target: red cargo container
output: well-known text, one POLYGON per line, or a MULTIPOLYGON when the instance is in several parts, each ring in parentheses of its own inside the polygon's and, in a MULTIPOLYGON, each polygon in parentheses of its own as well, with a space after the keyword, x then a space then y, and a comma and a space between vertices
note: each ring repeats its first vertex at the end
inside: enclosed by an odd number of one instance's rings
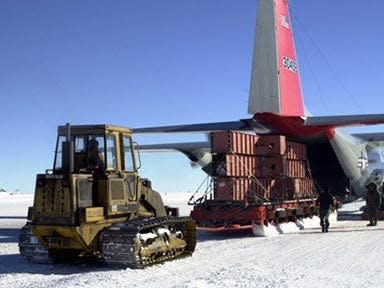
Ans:
POLYGON ((217 178, 219 179, 214 179, 214 199, 217 200, 234 200, 234 196, 233 194, 234 188, 233 179, 231 178, 217 178))
POLYGON ((306 160, 307 160, 307 152, 306 145, 304 144, 288 141, 287 144, 287 148, 286 155, 287 159, 306 160))
POLYGON ((306 162, 305 160, 301 160, 289 159, 285 158, 285 156, 273 156, 269 157, 261 156, 256 156, 257 160, 256 161, 256 166, 255 173, 256 177, 277 177, 284 176, 298 178, 303 178, 307 176, 306 162))
POLYGON ((285 155, 287 159, 307 160, 306 145, 299 143, 287 141, 285 136, 279 135, 268 135, 266 136, 260 136, 255 146, 255 154, 261 156, 285 155))
POLYGON ((252 186, 253 190, 249 190, 247 195, 249 200, 253 200, 257 201, 261 198, 267 200, 269 200, 270 196, 270 192, 274 183, 275 179, 265 178, 256 178, 258 179, 253 181, 254 185, 252 186))
POLYGON ((264 198, 270 201, 275 202, 273 201, 290 200, 303 199, 316 198, 316 193, 315 193, 313 180, 309 178, 301 178, 281 177, 276 178, 262 178, 258 179, 260 183, 253 182, 253 184, 249 186, 248 192, 246 196, 248 201, 255 201, 264 198))
POLYGON ((316 198, 316 193, 315 193, 313 180, 309 178, 293 178, 289 177, 269 178, 261 178, 256 180, 252 178, 243 178, 222 177, 214 179, 214 200, 223 200, 227 201, 240 200, 257 201, 261 199, 273 201, 304 199, 316 198))
POLYGON ((213 157, 214 176, 242 177, 254 175, 256 167, 256 162, 257 158, 252 155, 223 154, 218 154, 213 157))
POLYGON ((279 178, 271 180, 273 183, 271 187, 269 198, 274 201, 285 200, 291 200, 311 198, 315 198, 316 194, 314 188, 313 180, 309 178, 289 178, 283 177, 285 178, 279 178))
POLYGON ((266 136, 262 136, 260 137, 255 145, 255 154, 258 155, 264 156, 269 155, 283 155, 286 153, 287 149, 287 144, 286 137, 281 135, 270 135, 266 136))
POLYGON ((249 191, 254 189, 254 183, 252 179, 248 178, 221 177, 214 179, 214 200, 244 200, 246 196, 249 191))
POLYGON ((294 179, 295 191, 299 191, 294 197, 302 199, 305 198, 316 198, 317 196, 317 194, 315 190, 315 186, 312 178, 302 178, 300 179, 294 179))
POLYGON ((220 132, 211 132, 211 149, 212 153, 232 153, 249 155, 253 155, 255 152, 255 144, 258 140, 258 136, 239 132, 227 131, 220 132))

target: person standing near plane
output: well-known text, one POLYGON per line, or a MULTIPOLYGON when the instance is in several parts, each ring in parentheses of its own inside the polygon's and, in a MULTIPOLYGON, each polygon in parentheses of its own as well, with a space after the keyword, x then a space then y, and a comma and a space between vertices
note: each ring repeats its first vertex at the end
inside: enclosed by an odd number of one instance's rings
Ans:
POLYGON ((367 211, 370 223, 366 225, 368 226, 376 226, 377 224, 379 209, 380 208, 382 199, 381 198, 381 194, 375 182, 371 181, 366 186, 367 189, 366 200, 367 211))
POLYGON ((326 191, 320 190, 320 192, 319 196, 317 200, 317 205, 319 205, 320 223, 320 224, 322 228, 322 232, 328 232, 329 224, 329 215, 334 205, 334 200, 332 195, 330 192, 331 190, 329 186, 326 191))

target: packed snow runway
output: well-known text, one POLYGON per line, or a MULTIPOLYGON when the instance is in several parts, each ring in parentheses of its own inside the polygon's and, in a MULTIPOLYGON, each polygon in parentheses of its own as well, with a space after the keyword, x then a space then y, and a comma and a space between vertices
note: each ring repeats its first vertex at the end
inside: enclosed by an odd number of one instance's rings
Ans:
MULTIPOLYGON (((383 255, 384 223, 379 222, 377 227, 366 227, 366 221, 346 220, 333 222, 329 233, 321 233, 319 227, 303 229, 299 232, 271 237, 254 237, 250 232, 241 235, 229 234, 213 234, 199 233, 196 251, 191 257, 140 270, 127 270, 112 269, 96 263, 71 263, 52 265, 29 264, 23 260, 19 254, 17 245, 19 229, 26 221, 19 216, 24 216, 28 205, 32 205, 32 195, 8 196, 0 198, 0 287, 94 287, 257 287, 382 287, 384 282, 384 262, 383 255)), ((180 206, 182 214, 187 214, 190 208, 186 204, 189 195, 164 195, 167 204, 180 206)), ((359 203, 355 205, 346 205, 343 212, 347 219, 354 219, 354 213, 358 211, 359 203)))

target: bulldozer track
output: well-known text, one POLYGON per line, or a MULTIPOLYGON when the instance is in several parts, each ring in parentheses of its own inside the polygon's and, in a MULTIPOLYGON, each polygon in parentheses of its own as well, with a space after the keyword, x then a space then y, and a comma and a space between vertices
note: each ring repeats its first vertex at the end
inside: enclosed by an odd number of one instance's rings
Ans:
POLYGON ((36 236, 32 233, 31 229, 31 225, 32 224, 28 223, 22 227, 20 231, 19 238, 19 249, 20 253, 27 261, 32 263, 49 264, 53 263, 53 259, 50 257, 48 249, 41 245, 36 236))
MULTIPOLYGON (((109 266, 121 268, 140 268, 174 259, 192 255, 196 244, 196 229, 194 221, 189 217, 164 217, 162 218, 138 219, 117 224, 105 229, 100 236, 102 255, 100 259, 109 266), (165 229, 172 235, 179 233, 184 244, 176 247, 171 245, 167 242, 168 236, 152 244, 147 244, 141 238, 142 234, 152 233, 154 236, 157 229, 165 229), (144 252, 151 248, 152 253, 144 252)), ((19 236, 19 250, 22 257, 30 263, 49 264, 55 263, 54 259, 47 248, 41 244, 31 230, 31 224, 29 222, 21 228, 19 236)), ((156 238, 163 238, 160 234, 156 238)))
POLYGON ((103 259, 107 265, 117 267, 141 268, 173 259, 180 258, 192 255, 196 244, 196 228, 193 220, 189 217, 166 217, 162 218, 138 219, 131 221, 114 225, 104 230, 101 236, 101 247, 103 259), (170 236, 173 237, 178 234, 184 245, 175 246, 169 240, 170 236), (151 244, 141 238, 146 234, 157 235, 151 244), (168 229, 169 233, 164 237, 158 233, 158 229, 168 229))

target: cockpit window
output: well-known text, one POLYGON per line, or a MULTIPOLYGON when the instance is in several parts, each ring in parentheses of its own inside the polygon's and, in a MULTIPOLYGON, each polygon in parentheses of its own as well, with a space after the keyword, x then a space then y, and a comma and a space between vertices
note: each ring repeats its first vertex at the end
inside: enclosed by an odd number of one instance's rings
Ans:
POLYGON ((74 146, 75 144, 74 151, 76 153, 82 153, 86 152, 86 137, 82 136, 84 137, 75 137, 74 146))
POLYGON ((128 172, 133 171, 134 171, 134 160, 132 150, 132 146, 131 137, 125 136, 123 137, 124 153, 124 166, 125 164, 124 170, 128 172))
POLYGON ((63 136, 59 136, 58 138, 56 150, 54 165, 54 170, 61 170, 63 167, 63 143, 64 143, 66 139, 67 138, 63 136))
MULTIPOLYGON (((74 146, 73 148, 74 156, 73 154, 74 170, 77 171, 104 171, 105 169, 116 170, 117 168, 116 145, 115 135, 110 134, 105 139, 104 135, 72 135, 71 139, 74 146)), ((58 139, 54 164, 54 170, 60 171, 64 168, 62 163, 66 163, 64 157, 68 157, 63 154, 63 147, 66 140, 66 136, 59 136, 58 139)))
POLYGON ((112 134, 108 135, 107 135, 106 141, 107 149, 107 169, 112 170, 117 170, 116 148, 116 145, 115 136, 112 134))

